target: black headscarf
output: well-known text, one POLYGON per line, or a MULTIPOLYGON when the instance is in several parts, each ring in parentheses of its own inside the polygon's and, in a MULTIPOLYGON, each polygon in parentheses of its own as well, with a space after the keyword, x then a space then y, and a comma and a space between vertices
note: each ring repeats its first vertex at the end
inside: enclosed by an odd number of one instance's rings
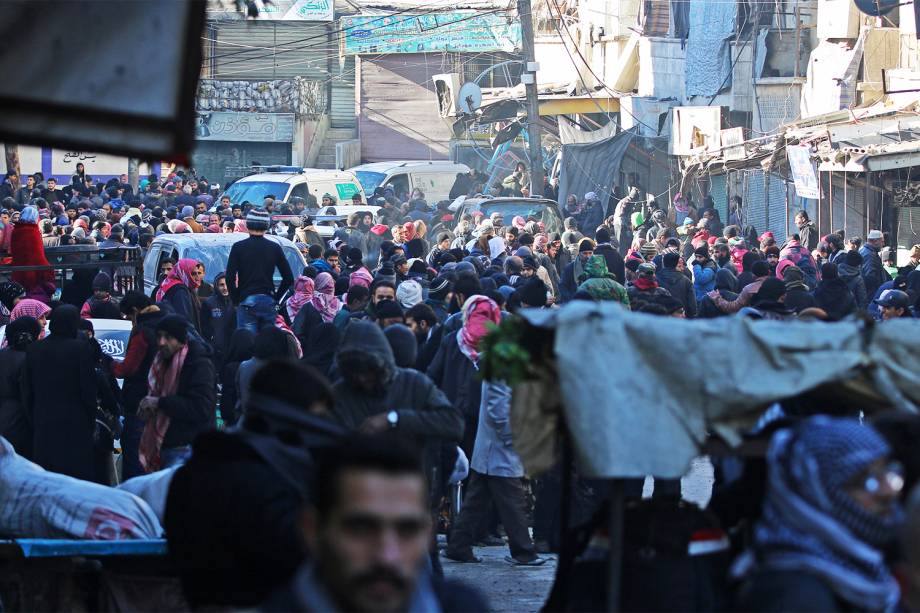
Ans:
POLYGON ((312 366, 323 375, 328 377, 330 373, 335 354, 341 339, 341 331, 331 323, 323 323, 313 327, 309 335, 307 344, 304 348, 303 362, 312 366))
POLYGON ((7 282, 0 283, 0 302, 8 311, 12 311, 15 299, 21 297, 25 297, 25 288, 20 284, 15 282, 9 281, 7 282))
POLYGON ((855 300, 845 281, 839 278, 836 264, 826 262, 821 269, 822 279, 818 284, 814 292, 815 306, 824 310, 828 315, 829 321, 838 321, 856 310, 855 300))
POLYGON ((41 332, 41 326, 35 318, 27 316, 22 316, 7 325, 5 332, 5 336, 11 349, 18 351, 24 351, 28 346, 38 339, 41 332))
POLYGON ((255 338, 255 334, 251 331, 245 328, 241 328, 234 331, 231 337, 227 350, 227 355, 225 363, 240 363, 253 357, 253 350, 255 338))
POLYGON ((76 339, 78 334, 80 318, 79 310, 73 305, 66 304, 58 307, 51 313, 49 327, 51 337, 72 339, 76 339))

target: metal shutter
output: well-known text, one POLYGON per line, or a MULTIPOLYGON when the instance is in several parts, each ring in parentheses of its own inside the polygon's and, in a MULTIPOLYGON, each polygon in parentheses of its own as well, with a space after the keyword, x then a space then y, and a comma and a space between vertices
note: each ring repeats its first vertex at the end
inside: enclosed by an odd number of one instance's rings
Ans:
MULTIPOLYGON (((355 59, 354 55, 349 55, 340 71, 330 76, 332 80, 330 111, 332 128, 354 128, 356 124, 355 99, 355 59)), ((338 70, 339 64, 337 59, 333 64, 338 70)))
POLYGON ((297 76, 324 81, 328 78, 327 59, 330 54, 338 52, 338 48, 330 49, 326 23, 301 22, 233 21, 216 23, 217 43, 213 45, 212 62, 213 70, 212 78, 225 79, 258 80, 288 78, 297 76))
POLYGON ((213 182, 225 184, 228 179, 237 177, 225 177, 225 172, 228 167, 248 166, 256 161, 264 165, 278 164, 287 165, 291 163, 292 148, 290 143, 278 142, 269 142, 196 141, 195 149, 192 156, 192 165, 200 176, 206 177, 213 182))

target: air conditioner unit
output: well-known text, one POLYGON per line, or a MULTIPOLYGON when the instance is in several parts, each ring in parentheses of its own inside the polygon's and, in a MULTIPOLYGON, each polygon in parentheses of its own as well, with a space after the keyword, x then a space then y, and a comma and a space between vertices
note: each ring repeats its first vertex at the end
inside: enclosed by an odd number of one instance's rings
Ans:
POLYGON ((455 117, 458 113, 458 107, 457 103, 460 87, 460 75, 456 73, 447 73, 433 76, 438 103, 439 113, 441 117, 455 117))
POLYGON ((691 155, 710 149, 718 149, 721 145, 720 134, 722 127, 722 120, 728 116, 727 108, 702 106, 684 106, 672 108, 671 154, 681 156, 691 155))

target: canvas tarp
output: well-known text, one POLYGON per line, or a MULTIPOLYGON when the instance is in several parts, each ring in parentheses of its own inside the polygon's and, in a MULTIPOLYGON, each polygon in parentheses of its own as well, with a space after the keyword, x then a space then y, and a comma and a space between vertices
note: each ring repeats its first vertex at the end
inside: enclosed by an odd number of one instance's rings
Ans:
MULTIPOLYGON (((867 328, 860 321, 835 323, 755 320, 738 316, 708 320, 684 320, 630 312, 613 303, 577 302, 552 310, 524 310, 521 315, 534 326, 555 328, 555 354, 563 416, 582 468, 587 475, 607 478, 652 475, 671 479, 684 475, 711 431, 719 433, 730 442, 738 442, 737 428, 749 426, 773 402, 801 394, 824 384, 853 381, 856 371, 867 373, 876 394, 889 398, 894 406, 915 411, 920 400, 920 322, 901 320, 867 328)), ((539 446, 514 441, 527 469, 534 474, 547 466, 553 453, 551 441, 539 446)), ((546 421, 537 403, 513 403, 512 424, 530 420, 522 412, 533 411, 532 419, 546 421)))
POLYGON ((559 183, 559 199, 562 204, 569 194, 575 194, 580 201, 587 192, 595 192, 600 202, 606 205, 617 178, 623 157, 629 144, 636 134, 635 129, 624 131, 605 139, 585 144, 571 144, 563 145, 559 183))
POLYGON ((721 0, 689 0, 689 23, 685 65, 685 96, 713 96, 730 84, 732 66, 730 50, 730 40, 734 35, 737 4, 721 0))

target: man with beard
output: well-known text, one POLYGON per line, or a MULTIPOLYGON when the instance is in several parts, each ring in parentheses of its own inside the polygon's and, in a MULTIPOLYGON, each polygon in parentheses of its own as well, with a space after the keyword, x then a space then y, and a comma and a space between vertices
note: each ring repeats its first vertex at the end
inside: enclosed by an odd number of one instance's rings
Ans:
POLYGON ((325 456, 316 473, 316 498, 301 518, 300 525, 307 547, 315 557, 298 571, 289 587, 273 594, 263 606, 264 611, 345 611, 368 612, 425 611, 482 611, 488 608, 478 594, 461 584, 437 580, 427 571, 426 559, 432 532, 432 521, 427 509, 428 493, 422 465, 417 457, 387 437, 357 438, 325 456))

